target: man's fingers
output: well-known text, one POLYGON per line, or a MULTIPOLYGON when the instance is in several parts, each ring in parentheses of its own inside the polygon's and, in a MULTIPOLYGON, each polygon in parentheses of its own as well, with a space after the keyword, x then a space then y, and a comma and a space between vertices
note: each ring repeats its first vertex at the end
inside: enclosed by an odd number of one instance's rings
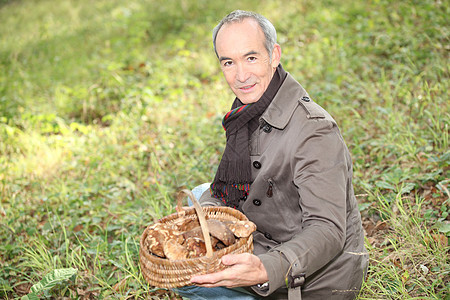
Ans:
POLYGON ((253 285, 253 279, 256 279, 258 284, 261 280, 255 277, 255 269, 258 269, 258 264, 261 264, 260 260, 256 256, 246 253, 242 254, 230 254, 226 255, 221 258, 222 263, 228 267, 221 271, 214 273, 194 276, 191 278, 191 282, 196 285, 206 287, 220 286, 231 287, 246 285, 253 285))
POLYGON ((249 260, 251 255, 247 253, 244 253, 240 254, 232 254, 224 255, 221 259, 222 264, 229 266, 237 264, 244 264, 248 263, 249 260))
POLYGON ((236 255, 230 254, 226 255, 224 255, 221 259, 222 264, 226 265, 228 266, 233 265, 237 263, 237 260, 236 255))
POLYGON ((216 272, 218 273, 214 273, 205 275, 200 275, 194 276, 191 278, 191 282, 193 283, 200 284, 214 284, 220 281, 224 277, 220 274, 223 272, 216 272))

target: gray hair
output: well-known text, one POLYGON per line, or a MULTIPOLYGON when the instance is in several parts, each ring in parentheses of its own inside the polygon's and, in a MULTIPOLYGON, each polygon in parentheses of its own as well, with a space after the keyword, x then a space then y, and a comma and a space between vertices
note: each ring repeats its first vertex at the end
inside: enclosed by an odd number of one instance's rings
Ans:
POLYGON ((235 10, 222 19, 219 23, 213 30, 213 42, 214 50, 217 57, 218 55, 216 48, 216 41, 217 35, 219 31, 223 25, 237 22, 241 22, 245 19, 250 18, 254 20, 258 23, 264 34, 265 38, 264 46, 268 52, 271 60, 272 56, 272 51, 277 41, 277 35, 276 30, 272 23, 268 19, 261 15, 253 12, 240 10, 235 10))

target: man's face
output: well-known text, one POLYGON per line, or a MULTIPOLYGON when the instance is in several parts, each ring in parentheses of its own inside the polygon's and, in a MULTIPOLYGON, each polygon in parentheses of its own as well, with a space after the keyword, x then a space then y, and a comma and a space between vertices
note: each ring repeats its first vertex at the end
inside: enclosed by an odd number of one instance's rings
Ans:
POLYGON ((264 46, 265 38, 263 31, 255 20, 251 19, 244 19, 243 21, 224 25, 219 31, 216 38, 216 49, 221 67, 223 73, 228 84, 236 96, 245 104, 257 102, 266 90, 280 61, 281 51, 280 47, 276 44, 272 52, 272 60, 264 46))

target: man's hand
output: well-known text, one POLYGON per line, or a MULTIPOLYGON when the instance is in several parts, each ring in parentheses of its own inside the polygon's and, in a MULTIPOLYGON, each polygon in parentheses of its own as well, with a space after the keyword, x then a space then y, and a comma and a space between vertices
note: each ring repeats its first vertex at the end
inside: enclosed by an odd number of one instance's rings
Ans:
POLYGON ((222 271, 210 274, 193 276, 190 281, 196 285, 206 287, 213 287, 224 286, 228 288, 243 286, 250 286, 263 283, 268 281, 268 276, 265 268, 260 259, 255 255, 247 253, 235 254, 224 255, 221 260, 221 262, 229 267, 222 271))

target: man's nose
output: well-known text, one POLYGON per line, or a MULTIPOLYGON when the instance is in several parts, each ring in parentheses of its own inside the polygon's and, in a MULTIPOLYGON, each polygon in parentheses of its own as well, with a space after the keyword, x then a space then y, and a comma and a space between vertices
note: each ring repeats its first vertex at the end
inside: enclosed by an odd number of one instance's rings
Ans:
POLYGON ((245 82, 249 78, 249 74, 250 74, 243 64, 237 64, 237 68, 236 79, 240 82, 245 82))

